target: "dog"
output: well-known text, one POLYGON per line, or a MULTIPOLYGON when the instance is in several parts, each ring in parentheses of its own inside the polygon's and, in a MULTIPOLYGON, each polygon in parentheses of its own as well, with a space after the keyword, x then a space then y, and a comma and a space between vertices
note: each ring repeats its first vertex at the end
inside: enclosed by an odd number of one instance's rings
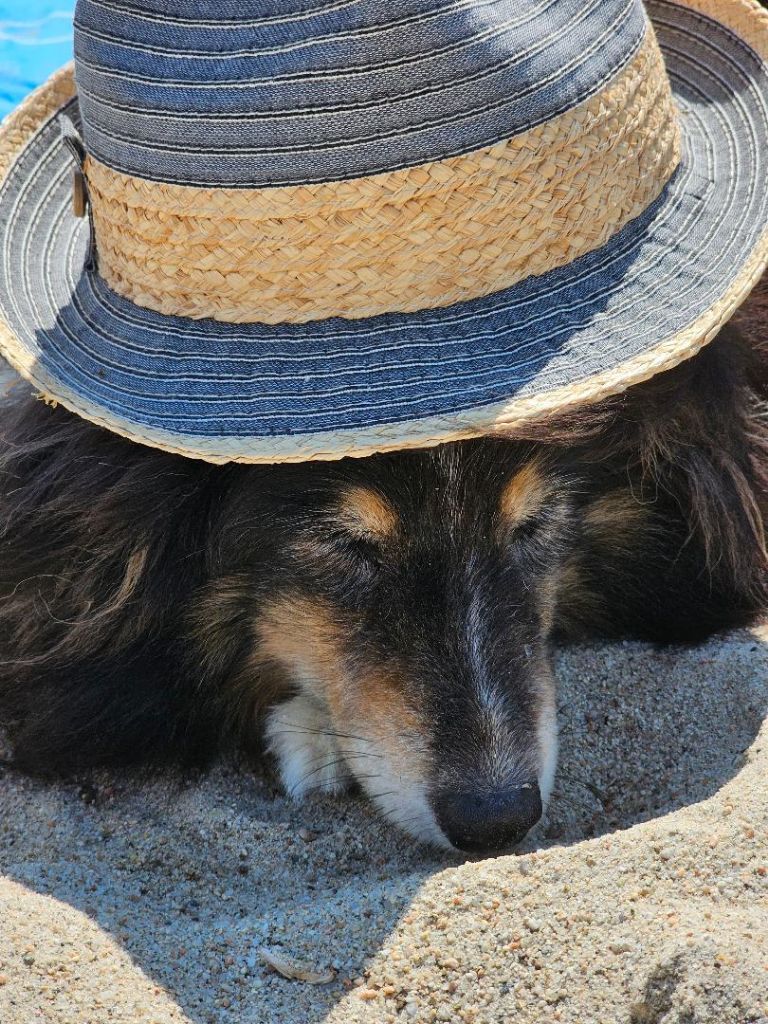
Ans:
POLYGON ((28 773, 66 775, 101 765, 202 765, 228 748, 273 757, 286 790, 295 797, 360 785, 381 813, 422 842, 485 855, 509 849, 537 823, 553 785, 557 744, 552 644, 588 638, 637 638, 662 644, 690 643, 754 621, 768 604, 768 572, 764 526, 768 502, 768 428, 764 363, 731 326, 691 360, 612 399, 497 437, 447 443, 433 448, 303 465, 212 465, 133 444, 16 389, 3 404, 0 445, 0 719, 11 740, 14 766, 28 773))

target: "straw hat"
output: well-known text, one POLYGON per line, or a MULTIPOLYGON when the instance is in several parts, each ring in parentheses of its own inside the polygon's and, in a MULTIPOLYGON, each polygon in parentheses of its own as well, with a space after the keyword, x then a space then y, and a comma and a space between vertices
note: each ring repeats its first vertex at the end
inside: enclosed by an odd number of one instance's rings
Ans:
POLYGON ((531 418, 615 393, 689 357, 714 336, 757 281, 768 260, 768 14, 753 0, 481 0, 79 0, 75 21, 75 65, 58 72, 7 119, 0 130, 0 352, 49 399, 136 441, 211 461, 272 462, 335 458, 500 432, 531 418))

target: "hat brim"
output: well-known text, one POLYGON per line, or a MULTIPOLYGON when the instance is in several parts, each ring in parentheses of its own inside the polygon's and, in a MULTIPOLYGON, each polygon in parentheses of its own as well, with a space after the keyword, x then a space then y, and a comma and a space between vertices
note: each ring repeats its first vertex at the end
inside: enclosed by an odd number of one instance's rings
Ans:
POLYGON ((754 0, 653 0, 648 5, 667 64, 683 124, 684 148, 681 166, 654 205, 600 249, 566 267, 478 300, 420 313, 271 326, 186 320, 159 315, 118 297, 85 265, 88 225, 71 214, 71 158, 62 143, 56 117, 62 111, 78 117, 71 71, 66 68, 30 97, 0 128, 0 164, 5 171, 0 203, 0 353, 42 392, 85 418, 142 443, 210 461, 274 462, 338 458, 510 431, 520 423, 614 394, 690 357, 716 334, 760 278, 768 259, 768 29, 754 0))

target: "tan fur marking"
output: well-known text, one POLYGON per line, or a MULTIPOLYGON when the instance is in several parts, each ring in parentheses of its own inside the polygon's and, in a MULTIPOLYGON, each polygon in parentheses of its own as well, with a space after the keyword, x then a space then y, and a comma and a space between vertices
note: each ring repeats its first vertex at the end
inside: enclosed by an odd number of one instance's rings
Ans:
POLYGON ((398 525, 398 517, 392 506, 380 495, 372 489, 356 485, 345 492, 339 507, 339 520, 343 526, 356 536, 363 538, 386 539, 394 535, 398 525))
POLYGON ((392 764, 396 764, 408 774, 408 760, 424 749, 428 741, 428 732, 418 710, 408 698, 405 681, 399 677, 396 671, 384 669, 368 672, 360 689, 361 710, 366 714, 371 733, 389 757, 392 764))
POLYGON ((613 491, 596 499, 587 506, 584 515, 585 528, 592 538, 599 543, 611 548, 620 548, 637 543, 638 530, 643 529, 648 517, 644 504, 632 495, 631 491, 622 489, 613 491))
POLYGON ((407 686, 389 666, 371 666, 354 681, 348 680, 344 659, 344 641, 348 632, 329 606, 318 600, 284 595, 263 607, 256 627, 262 658, 273 662, 294 675, 302 690, 319 700, 328 708, 335 730, 344 733, 364 733, 408 776, 416 766, 420 775, 420 752, 426 746, 427 734, 417 710, 406 697, 407 686))
POLYGON ((565 565, 559 574, 555 615, 558 627, 566 636, 579 637, 585 621, 608 624, 609 619, 598 595, 588 589, 585 583, 581 568, 576 560, 565 565))
POLYGON ((547 493, 547 482, 539 463, 535 459, 523 467, 504 487, 500 501, 500 513, 507 527, 516 527, 539 509, 547 493))
POLYGON ((342 631, 341 624, 336 621, 329 607, 319 600, 314 601, 302 596, 285 594, 263 606, 255 626, 262 658, 278 665, 295 676, 305 689, 322 699, 330 707, 339 707, 343 694, 343 669, 341 643, 342 631))
MULTIPOLYGON (((592 543, 602 550, 606 558, 610 559, 612 552, 631 553, 634 549, 641 550, 645 542, 639 536, 651 527, 647 507, 627 489, 621 488, 598 497, 587 506, 584 512, 584 527, 592 543)), ((611 610, 605 607, 600 594, 588 589, 580 561, 581 552, 576 552, 575 556, 558 571, 557 595, 554 618, 565 635, 578 636, 586 623, 609 625, 611 620, 611 610)))

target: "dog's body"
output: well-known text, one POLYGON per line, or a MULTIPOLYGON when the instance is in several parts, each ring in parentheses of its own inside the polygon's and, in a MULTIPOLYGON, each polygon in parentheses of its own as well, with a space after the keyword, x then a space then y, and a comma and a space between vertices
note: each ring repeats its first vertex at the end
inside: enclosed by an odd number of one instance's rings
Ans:
POLYGON ((16 763, 23 771, 68 773, 95 765, 168 761, 199 762, 234 744, 257 749, 265 736, 289 790, 335 789, 357 779, 383 812, 422 839, 472 849, 497 849, 517 839, 536 819, 551 787, 557 745, 549 650, 553 637, 621 636, 685 643, 752 621, 768 603, 763 523, 768 507, 768 428, 761 403, 765 391, 741 342, 729 330, 695 359, 625 395, 503 440, 478 440, 360 460, 275 467, 214 466, 139 447, 21 394, 6 401, 0 446, 0 713, 12 736, 16 763))

